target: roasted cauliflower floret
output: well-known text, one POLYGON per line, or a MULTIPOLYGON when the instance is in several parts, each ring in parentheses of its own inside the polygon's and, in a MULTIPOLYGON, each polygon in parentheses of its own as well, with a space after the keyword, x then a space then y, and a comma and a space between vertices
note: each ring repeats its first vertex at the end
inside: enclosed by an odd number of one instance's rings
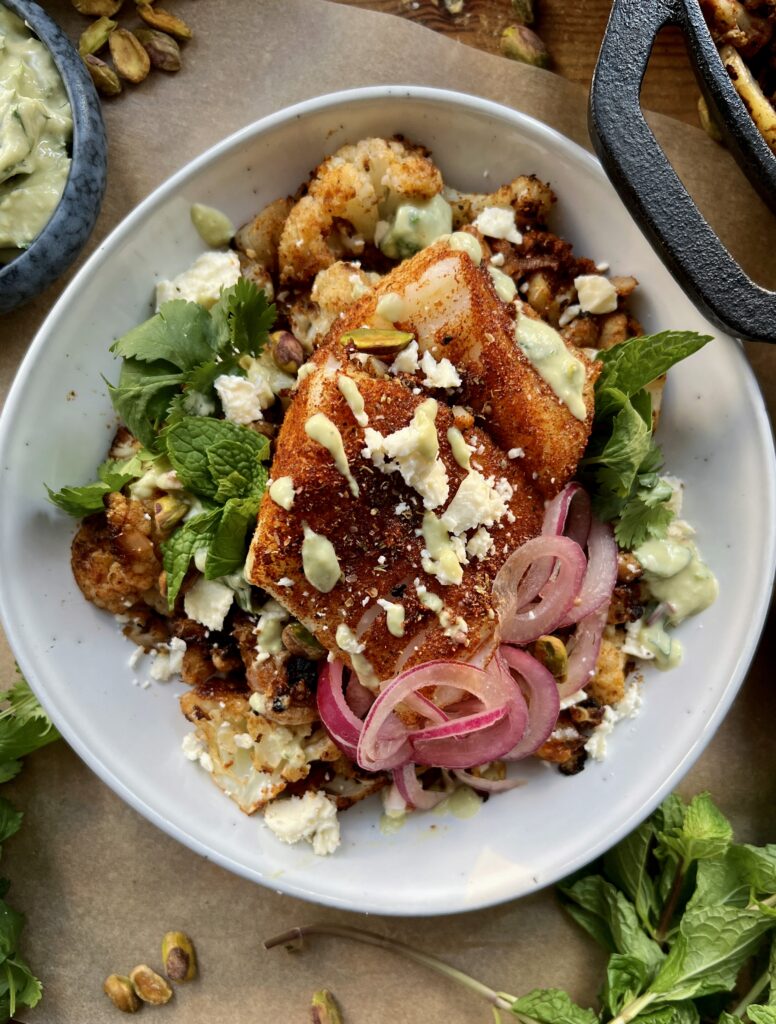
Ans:
POLYGON ((84 520, 72 543, 71 554, 71 565, 76 582, 87 600, 115 614, 125 613, 128 609, 158 589, 158 582, 162 567, 154 536, 153 502, 144 501, 128 498, 118 492, 107 495, 105 512, 90 516, 84 520))
POLYGON ((245 255, 249 260, 257 262, 273 275, 277 270, 277 262, 278 246, 286 218, 293 205, 291 198, 280 198, 270 203, 253 219, 239 229, 235 237, 235 244, 239 252, 245 255))
POLYGON ((314 173, 306 194, 292 208, 284 224, 278 247, 280 283, 304 283, 347 253, 359 255, 365 244, 372 241, 379 220, 388 218, 402 201, 430 199, 442 191, 442 175, 426 155, 423 149, 402 141, 371 138, 343 147, 321 164, 314 173))
POLYGON ((625 672, 626 656, 618 644, 613 641, 614 633, 613 627, 608 627, 602 641, 594 675, 589 685, 585 687, 588 696, 593 698, 603 705, 615 705, 623 699, 625 692, 625 672))
POLYGON ((534 176, 520 176, 489 194, 464 193, 446 186, 442 194, 452 207, 454 228, 458 229, 473 222, 482 211, 490 207, 511 207, 515 212, 515 217, 518 227, 525 227, 543 225, 546 221, 555 197, 550 187, 534 176))
POLYGON ((183 713, 195 726, 195 732, 184 740, 183 753, 208 771, 214 782, 249 815, 260 809, 284 791, 288 785, 305 779, 315 762, 334 762, 342 755, 319 723, 291 727, 277 724, 254 712, 249 703, 249 693, 238 685, 215 680, 186 693, 179 699, 183 713))

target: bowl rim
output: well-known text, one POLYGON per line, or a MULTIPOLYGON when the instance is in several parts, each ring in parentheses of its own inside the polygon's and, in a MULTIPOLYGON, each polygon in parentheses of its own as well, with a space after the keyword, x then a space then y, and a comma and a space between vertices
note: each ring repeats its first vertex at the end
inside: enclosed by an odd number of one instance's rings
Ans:
POLYGON ((7 277, 24 277, 29 266, 31 272, 37 256, 36 247, 49 233, 59 231, 70 214, 70 207, 75 203, 81 210, 83 236, 75 248, 66 245, 49 262, 49 272, 39 277, 43 283, 30 289, 19 287, 20 299, 7 307, 0 306, 0 313, 9 311, 38 294, 70 266, 91 234, 99 214, 107 182, 107 136, 99 97, 85 65, 73 44, 59 24, 35 0, 2 0, 2 5, 22 20, 49 52, 66 92, 73 121, 70 167, 63 191, 49 218, 27 248, 0 267, 0 286, 7 277), (85 166, 96 187, 98 200, 84 209, 79 196, 81 186, 73 172, 77 161, 80 169, 85 166), (64 54, 52 49, 52 41, 62 47, 64 54))
MULTIPOLYGON (((170 176, 134 208, 101 243, 66 288, 37 333, 21 363, 0 416, 0 464, 6 457, 6 448, 29 378, 63 311, 108 250, 116 248, 134 231, 136 223, 166 201, 187 179, 253 137, 257 137, 283 123, 333 108, 391 98, 434 102, 496 117, 540 141, 583 162, 605 187, 612 188, 598 160, 579 145, 535 118, 496 102, 452 90, 415 86, 381 85, 338 91, 294 104, 243 127, 212 146, 170 176)), ((266 875, 213 848, 174 823, 131 791, 92 751, 68 721, 59 722, 54 720, 66 741, 99 778, 134 809, 187 848, 239 876, 313 903, 359 912, 372 912, 387 916, 431 916, 475 910, 497 905, 555 883, 556 877, 544 879, 540 885, 520 893, 487 893, 474 902, 457 901, 420 906, 403 904, 398 895, 392 906, 362 900, 358 908, 343 897, 311 891, 304 883, 266 875)), ((759 580, 755 615, 739 647, 734 669, 720 693, 716 706, 686 754, 650 796, 631 810, 617 828, 601 837, 567 866, 574 871, 599 856, 635 828, 676 785, 702 753, 735 699, 756 650, 769 607, 771 584, 776 568, 776 531, 763 539, 762 564, 766 570, 759 580)), ((755 411, 755 420, 762 446, 768 457, 768 474, 762 482, 761 499, 776 510, 776 455, 766 409, 753 371, 744 356, 741 344, 727 338, 740 359, 744 392, 755 411)), ((45 708, 47 696, 38 689, 34 668, 35 650, 26 642, 16 653, 21 670, 45 708)), ((0 623, 13 623, 13 596, 0 573, 0 623)))

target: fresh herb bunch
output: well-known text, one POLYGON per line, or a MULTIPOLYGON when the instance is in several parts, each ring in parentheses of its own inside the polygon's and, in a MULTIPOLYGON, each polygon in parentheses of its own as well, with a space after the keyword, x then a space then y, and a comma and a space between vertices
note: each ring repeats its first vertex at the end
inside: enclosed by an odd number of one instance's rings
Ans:
POLYGON ((658 334, 632 338, 598 353, 597 360, 603 364, 595 389, 595 413, 592 433, 580 468, 582 478, 590 490, 595 514, 604 521, 617 520, 614 533, 621 548, 632 549, 651 537, 663 537, 674 514, 668 504, 674 491, 659 475, 663 460, 661 451, 653 437, 652 399, 647 388, 673 365, 696 352, 711 340, 710 336, 689 332, 666 331, 658 334))
POLYGON ((297 949, 306 935, 327 934, 353 939, 396 952, 452 978, 490 1001, 497 1021, 501 1010, 528 1024, 697 1024, 702 1020, 726 1024, 776 1024, 776 845, 756 846, 734 843, 731 825, 705 793, 685 805, 677 795, 670 796, 651 817, 589 869, 558 887, 565 910, 610 954, 600 993, 600 1011, 581 1007, 562 989, 538 989, 520 997, 497 991, 432 956, 386 938, 349 927, 326 924, 297 928, 265 942, 265 949, 280 945, 297 949), (743 993, 736 989, 746 966, 756 979, 743 993))
MULTIPOLYGON (((6 782, 15 777, 21 769, 21 758, 59 738, 59 734, 40 706, 25 680, 21 676, 12 689, 1 695, 9 703, 0 713, 0 782, 6 782)), ((18 952, 20 936, 24 923, 24 916, 10 907, 4 899, 10 884, 7 879, 0 879, 0 1021, 4 1022, 12 1018, 19 1007, 33 1008, 41 998, 42 986, 18 952)), ((23 816, 7 799, 0 797, 0 843, 19 831, 23 816)))
POLYGON ((214 580, 239 571, 245 562, 248 529, 254 524, 267 479, 268 439, 247 428, 201 412, 215 412, 218 404, 213 382, 222 374, 240 375, 244 372, 241 361, 261 354, 276 316, 275 308, 252 282, 242 278, 233 286, 222 291, 219 301, 208 311, 193 301, 175 300, 164 304, 158 313, 117 340, 111 350, 124 359, 117 386, 107 385, 114 408, 143 448, 126 460, 107 460, 97 470, 98 481, 85 486, 48 490, 50 501, 68 514, 79 517, 103 510, 105 496, 142 477, 155 464, 174 469, 182 486, 196 499, 198 512, 184 521, 162 546, 169 608, 173 607, 192 558, 200 549, 207 551, 205 577, 214 580))

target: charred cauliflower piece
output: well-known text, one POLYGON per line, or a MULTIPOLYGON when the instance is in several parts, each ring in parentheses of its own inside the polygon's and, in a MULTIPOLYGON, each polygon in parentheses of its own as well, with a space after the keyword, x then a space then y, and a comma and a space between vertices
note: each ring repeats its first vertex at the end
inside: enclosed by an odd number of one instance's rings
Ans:
POLYGON ((249 260, 262 266, 271 274, 275 274, 277 270, 278 246, 285 222, 294 202, 289 198, 280 198, 270 203, 252 220, 241 227, 235 235, 235 244, 239 252, 249 260))
POLYGON ((615 705, 623 699, 625 692, 625 672, 626 656, 613 638, 615 634, 611 625, 606 631, 602 641, 594 675, 591 681, 585 688, 588 695, 603 705, 615 705))
POLYGON ((309 297, 301 295, 289 308, 288 314, 294 333, 308 353, 317 341, 323 338, 339 314, 371 292, 380 278, 376 273, 366 273, 356 264, 338 261, 316 274, 309 297))
POLYGON ((319 723, 290 727, 277 724, 254 712, 249 703, 249 692, 240 686, 221 680, 199 686, 183 695, 180 702, 184 716, 195 725, 195 732, 184 740, 184 754, 207 770, 216 784, 249 815, 263 807, 291 785, 305 779, 316 762, 336 762, 342 755, 319 723))
POLYGON ((71 565, 76 582, 87 600, 115 614, 124 613, 135 604, 151 597, 151 604, 157 591, 162 565, 154 538, 153 502, 135 500, 115 492, 107 495, 105 512, 90 516, 83 521, 73 541, 71 551, 71 565))
POLYGON ((545 224, 555 197, 551 188, 534 176, 520 176, 489 194, 463 193, 446 186, 443 193, 445 199, 451 204, 453 211, 453 226, 458 229, 473 222, 482 211, 489 207, 511 207, 515 212, 515 217, 518 228, 545 224))
POLYGON ((260 651, 255 626, 247 619, 241 619, 234 628, 233 634, 238 643, 245 669, 248 686, 260 699, 260 711, 265 717, 280 724, 297 726, 311 723, 318 719, 316 703, 317 663, 304 658, 292 655, 286 649, 268 655, 260 651))
POLYGON ((342 148, 316 168, 306 193, 294 206, 285 221, 278 245, 280 284, 303 283, 347 254, 359 255, 367 242, 372 242, 379 219, 386 219, 402 201, 430 199, 441 192, 443 187, 441 173, 428 158, 422 148, 403 141, 370 138, 342 148))

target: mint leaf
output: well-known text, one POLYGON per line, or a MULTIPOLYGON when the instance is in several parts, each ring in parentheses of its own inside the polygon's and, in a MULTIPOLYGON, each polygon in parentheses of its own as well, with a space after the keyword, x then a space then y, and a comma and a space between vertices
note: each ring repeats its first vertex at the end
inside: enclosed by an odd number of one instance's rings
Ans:
POLYGON ((158 313, 117 340, 111 347, 111 351, 120 356, 147 363, 154 363, 161 360, 182 371, 188 370, 213 357, 217 341, 217 333, 211 316, 205 309, 196 303, 179 300, 173 300, 162 305, 158 313))
POLYGON ((627 497, 631 490, 642 462, 648 454, 651 443, 651 428, 630 401, 626 401, 613 420, 610 435, 599 455, 586 457, 584 461, 586 465, 597 465, 602 467, 596 476, 605 487, 621 497, 627 497))
POLYGON ((744 844, 731 847, 731 857, 743 877, 751 887, 759 893, 776 894, 776 845, 770 844, 763 847, 757 847, 744 844))
POLYGON ((729 823, 712 801, 708 793, 695 796, 688 806, 681 827, 662 832, 659 838, 662 847, 674 851, 683 862, 684 870, 695 860, 716 858, 723 856, 731 843, 733 834, 729 823))
POLYGON ((761 1005, 763 1004, 754 1005, 750 1004, 747 1008, 746 1013, 752 1024, 776 1024, 776 1005, 761 1005))
POLYGON ((20 830, 23 814, 15 809, 11 803, 4 798, 0 796, 0 844, 20 830))
POLYGON ((601 997, 604 1005, 610 1014, 615 1015, 628 1003, 635 999, 648 984, 650 977, 650 972, 645 964, 638 958, 630 955, 614 954, 609 959, 606 970, 606 979, 601 997))
POLYGON ((604 364, 596 385, 596 393, 616 388, 630 397, 669 370, 671 366, 693 354, 712 340, 711 336, 685 331, 666 331, 653 335, 631 338, 597 354, 597 360, 604 364))
POLYGON ((195 553, 202 548, 207 548, 215 535, 221 515, 221 509, 214 509, 193 517, 176 530, 168 540, 162 543, 163 565, 166 575, 166 583, 168 607, 173 608, 182 584, 195 553))
POLYGON ((265 437, 227 420, 218 420, 207 417, 184 417, 165 430, 164 441, 169 458, 180 479, 186 488, 201 496, 222 501, 229 497, 257 495, 263 491, 263 483, 266 479, 266 472, 260 465, 261 460, 269 456, 269 444, 265 437))
POLYGON ((566 911, 605 948, 614 953, 631 955, 639 959, 653 972, 665 957, 658 944, 646 935, 642 929, 633 904, 617 889, 600 876, 592 875, 583 878, 572 885, 560 889, 566 911))
POLYGON ((536 989, 515 1000, 509 1010, 512 1014, 529 1022, 538 1022, 538 1024, 598 1024, 599 1018, 592 1010, 583 1008, 574 1003, 565 991, 554 989, 536 989))
POLYGON ((245 562, 248 533, 255 526, 260 498, 256 497, 230 499, 225 505, 208 550, 205 575, 209 579, 216 579, 241 570, 245 562))
POLYGON ((4 900, 0 899, 0 962, 12 956, 18 947, 19 940, 24 923, 24 916, 7 905, 4 900))
POLYGON ((650 1007, 647 1011, 638 1014, 637 1021, 641 1024, 698 1024, 700 1017, 699 1013, 692 1001, 687 1000, 681 1002, 654 1007, 650 1007))
POLYGON ((655 830, 651 820, 648 820, 604 855, 604 871, 609 881, 621 889, 634 904, 638 917, 645 929, 650 930, 658 917, 659 911, 659 904, 654 884, 649 872, 648 860, 655 835, 655 830))

